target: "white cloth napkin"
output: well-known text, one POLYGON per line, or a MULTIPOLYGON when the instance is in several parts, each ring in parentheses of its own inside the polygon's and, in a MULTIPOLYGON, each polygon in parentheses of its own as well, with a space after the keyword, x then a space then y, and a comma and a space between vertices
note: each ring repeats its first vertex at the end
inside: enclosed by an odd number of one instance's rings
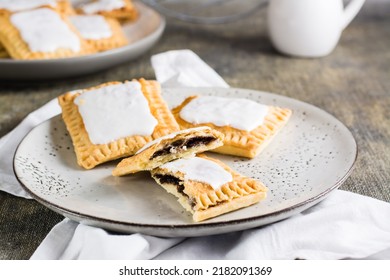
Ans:
POLYGON ((224 80, 197 55, 190 50, 181 50, 179 51, 170 51, 152 56, 151 62, 155 72, 156 78, 164 87, 219 87, 228 88, 229 86, 224 80))
POLYGON ((34 254, 31 259, 155 259, 163 260, 168 259, 196 260, 209 259, 322 259, 390 259, 390 207, 387 203, 345 191, 337 190, 323 201, 315 206, 286 220, 271 225, 249 230, 220 235, 191 238, 167 238, 155 237, 142 234, 117 235, 98 228, 82 225, 67 219, 55 226, 34 254))
POLYGON ((20 185, 15 178, 13 170, 13 158, 16 148, 27 133, 38 124, 60 113, 61 110, 56 100, 52 100, 35 111, 29 114, 16 128, 0 139, 0 190, 4 191, 19 197, 31 198, 28 194, 20 185))
MULTIPOLYGON (((30 259, 297 259, 390 259, 390 204, 382 201, 348 192, 337 190, 322 202, 311 208, 286 220, 266 226, 249 230, 220 235, 191 238, 165 238, 149 236, 144 234, 117 234, 74 222, 66 218, 54 227, 30 259)), ((217 77, 214 85, 221 87, 228 86, 217 74, 195 54, 188 50, 178 50, 152 56, 152 63, 159 81, 165 86, 164 80, 171 86, 184 86, 189 79, 192 85, 213 86, 213 76, 217 77)), ((55 99, 27 117, 21 124, 0 140, 0 190, 24 197, 28 197, 18 183, 13 174, 12 167, 13 154, 17 145, 26 133, 37 124, 60 112, 55 99)))

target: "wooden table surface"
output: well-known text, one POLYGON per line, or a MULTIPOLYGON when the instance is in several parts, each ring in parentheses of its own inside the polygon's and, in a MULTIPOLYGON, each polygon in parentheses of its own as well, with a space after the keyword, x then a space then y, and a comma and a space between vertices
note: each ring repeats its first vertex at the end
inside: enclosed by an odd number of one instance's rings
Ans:
MULTIPOLYGON (((137 59, 106 71, 75 79, 30 83, 16 82, 18 83, 0 82, 0 137, 10 131, 30 112, 66 91, 96 85, 107 81, 128 79, 142 77, 154 79, 154 73, 150 63, 151 55, 173 49, 191 49, 220 74, 232 87, 247 88, 272 92, 298 99, 312 104, 332 114, 348 127, 356 139, 359 149, 359 153, 354 172, 341 187, 342 189, 390 202, 390 46, 390 1, 367 2, 358 16, 344 31, 337 47, 331 55, 316 59, 298 59, 280 55, 273 48, 267 36, 265 21, 265 10, 261 10, 247 19, 221 26, 199 26, 169 20, 165 33, 156 46, 137 59)), ((16 197, 0 191, 0 259, 28 259, 53 226, 64 218, 60 215, 55 213, 34 201, 16 197)))

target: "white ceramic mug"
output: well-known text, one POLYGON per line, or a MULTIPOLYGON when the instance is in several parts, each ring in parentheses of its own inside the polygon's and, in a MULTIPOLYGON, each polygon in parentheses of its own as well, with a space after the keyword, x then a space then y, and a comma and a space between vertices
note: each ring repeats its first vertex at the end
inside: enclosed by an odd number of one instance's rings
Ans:
POLYGON ((282 53, 289 55, 303 57, 321 57, 330 54, 337 44, 343 30, 352 20, 356 15, 366 0, 351 0, 344 10, 343 0, 271 0, 268 7, 268 30, 271 41, 276 49, 282 53))

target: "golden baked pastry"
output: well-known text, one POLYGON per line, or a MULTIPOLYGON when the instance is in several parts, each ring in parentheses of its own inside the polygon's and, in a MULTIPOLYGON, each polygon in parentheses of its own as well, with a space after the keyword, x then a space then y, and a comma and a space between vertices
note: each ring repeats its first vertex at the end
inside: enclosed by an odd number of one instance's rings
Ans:
POLYGON ((60 13, 63 14, 67 15, 71 15, 76 14, 76 12, 72 5, 71 0, 57 0, 57 5, 53 8, 56 10, 60 13))
MULTIPOLYGON (((75 28, 70 23, 67 17, 63 14, 58 13, 51 9, 45 8, 33 10, 10 14, 11 13, 0 14, 0 39, 8 53, 12 58, 29 60, 34 59, 63 58, 87 54, 96 52, 97 51, 83 40, 75 28), (48 14, 52 17, 58 16, 63 23, 68 27, 72 36, 76 36, 75 38, 79 43, 79 50, 77 51, 67 48, 58 48, 50 52, 32 51, 29 46, 24 40, 20 32, 17 27, 15 27, 11 20, 11 17, 28 13, 31 17, 34 13, 38 13, 41 12, 48 14)), ((47 27, 47 25, 42 25, 42 28, 47 27)), ((41 40, 41 45, 45 42, 41 40)), ((36 23, 40 25, 45 23, 36 23)))
POLYGON ((151 170, 170 161, 180 158, 193 156, 194 155, 223 145, 223 134, 208 127, 200 127, 180 131, 164 136, 148 143, 133 156, 122 160, 112 172, 113 176, 122 176, 128 174, 146 170, 151 170))
POLYGON ((8 8, 11 6, 8 6, 5 2, 2 6, 0 3, 0 14, 6 14, 23 11, 41 8, 49 8, 54 10, 62 14, 73 14, 76 12, 73 8, 72 4, 69 0, 43 1, 36 1, 16 0, 12 0, 13 3, 12 3, 11 7, 17 7, 19 8, 8 8), (19 4, 18 1, 22 5, 17 5, 19 4))
MULTIPOLYGON (((148 81, 144 79, 137 80, 141 85, 143 94, 147 100, 150 112, 158 122, 151 136, 129 136, 104 144, 93 144, 86 129, 83 119, 79 112, 78 107, 73 101, 82 93, 109 86, 123 83, 117 82, 111 82, 102 84, 98 86, 74 92, 69 92, 58 97, 59 103, 62 109, 62 116, 73 142, 78 164, 86 169, 90 169, 104 162, 119 158, 133 155, 148 142, 160 137, 171 133, 180 130, 167 105, 161 96, 161 89, 159 83, 155 81, 148 81)), ((111 108, 113 112, 116 108, 111 108)))
MULTIPOLYGON (((129 42, 125 36, 119 21, 114 18, 106 17, 98 15, 75 15, 69 17, 70 21, 76 28, 85 41, 92 46, 95 50, 100 51, 104 51, 116 48, 121 47, 127 44, 129 42), (89 21, 94 19, 94 17, 98 17, 103 20, 108 26, 111 32, 111 36, 103 38, 92 39, 87 37, 89 36, 84 36, 82 30, 82 26, 85 21, 89 21), (77 25, 81 23, 81 26, 77 25)), ((96 25, 95 28, 99 28, 96 25)))
POLYGON ((6 50, 0 50, 0 58, 9 58, 9 56, 6 50))
MULTIPOLYGON (((76 7, 76 11, 81 14, 97 14, 109 17, 115 18, 121 22, 134 20, 138 18, 138 12, 135 6, 131 0, 115 0, 115 2, 120 2, 124 5, 119 8, 115 8, 107 10, 100 9, 100 2, 104 2, 104 0, 93 0, 85 4, 83 4, 78 7, 76 7)), ((101 5, 104 6, 106 5, 101 5)))
POLYGON ((195 124, 187 122, 180 117, 181 110, 190 102, 199 96, 190 96, 184 100, 181 104, 172 110, 172 112, 181 129, 185 129, 205 125, 219 131, 225 135, 224 141, 224 145, 213 150, 213 152, 251 158, 256 157, 268 144, 287 122, 290 117, 292 112, 290 109, 268 106, 268 111, 263 123, 261 125, 250 131, 237 129, 230 126, 218 126, 211 123, 203 123, 195 124))
MULTIPOLYGON (((151 171, 152 176, 158 184, 162 186, 167 192, 176 196, 180 204, 188 211, 192 213, 194 221, 199 222, 211 218, 242 208, 252 205, 266 198, 266 193, 268 189, 261 183, 250 178, 242 176, 220 161, 203 155, 199 155, 191 159, 180 159, 176 161, 191 160, 199 158, 214 163, 223 168, 224 171, 231 175, 231 180, 216 188, 212 187, 210 184, 199 181, 185 178, 188 175, 179 170, 173 170, 163 165, 151 171)), ((213 171, 205 169, 205 173, 210 172, 206 176, 211 175, 213 171)), ((184 161, 183 165, 188 164, 184 161)))
POLYGON ((8 53, 1 42, 0 43, 0 58, 7 58, 9 57, 8 53))

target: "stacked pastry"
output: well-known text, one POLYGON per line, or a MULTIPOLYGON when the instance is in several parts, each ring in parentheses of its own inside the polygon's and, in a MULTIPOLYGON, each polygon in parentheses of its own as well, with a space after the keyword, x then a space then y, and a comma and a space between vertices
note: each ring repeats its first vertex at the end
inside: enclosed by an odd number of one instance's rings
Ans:
POLYGON ((127 41, 122 29, 121 22, 135 20, 138 16, 137 11, 131 0, 99 0, 84 2, 76 6, 68 0, 0 0, 0 58, 8 57, 25 60, 63 58, 91 54, 116 48, 126 45, 127 41))
POLYGON ((187 99, 179 106, 170 111, 162 96, 158 82, 141 79, 131 81, 106 83, 92 88, 70 92, 59 97, 59 102, 62 108, 62 116, 73 142, 78 164, 86 169, 90 169, 104 162, 124 157, 112 172, 113 176, 123 176, 142 171, 148 171, 157 183, 170 193, 176 196, 180 204, 193 215, 193 221, 200 221, 251 205, 266 198, 267 188, 260 182, 237 173, 221 161, 202 154, 207 151, 252 158, 258 155, 287 122, 291 114, 291 110, 260 104, 246 99, 226 98, 211 96, 194 96, 187 99))

